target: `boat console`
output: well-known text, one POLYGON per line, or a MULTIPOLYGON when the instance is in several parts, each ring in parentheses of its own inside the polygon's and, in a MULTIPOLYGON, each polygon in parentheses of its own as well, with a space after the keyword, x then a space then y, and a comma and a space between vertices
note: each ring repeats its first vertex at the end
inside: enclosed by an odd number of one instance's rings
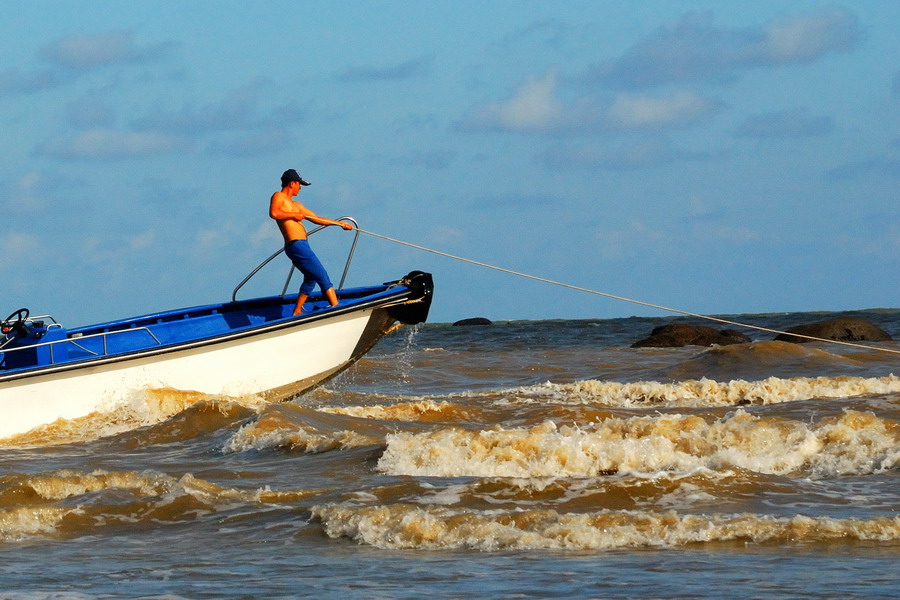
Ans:
POLYGON ((63 355, 67 353, 66 344, 53 344, 66 339, 66 330, 50 314, 31 318, 30 311, 26 308, 20 308, 0 323, 0 370, 7 370, 53 363, 65 359, 63 355))

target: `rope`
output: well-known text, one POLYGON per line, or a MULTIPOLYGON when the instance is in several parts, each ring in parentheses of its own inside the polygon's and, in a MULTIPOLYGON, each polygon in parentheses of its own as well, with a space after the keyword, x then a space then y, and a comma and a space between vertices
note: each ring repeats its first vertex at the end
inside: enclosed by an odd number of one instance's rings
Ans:
POLYGON ((422 246, 359 228, 359 232, 381 239, 477 266, 577 291, 630 303, 669 312, 743 328, 751 329, 769 333, 789 335, 810 340, 843 345, 863 349, 889 353, 900 354, 900 350, 879 347, 788 332, 739 322, 712 316, 700 314, 633 299, 552 280, 473 260, 422 246))

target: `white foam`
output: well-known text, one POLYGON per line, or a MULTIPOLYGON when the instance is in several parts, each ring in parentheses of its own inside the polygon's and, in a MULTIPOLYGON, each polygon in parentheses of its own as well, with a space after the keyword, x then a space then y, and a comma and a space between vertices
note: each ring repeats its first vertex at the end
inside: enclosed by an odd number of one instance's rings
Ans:
POLYGON ((733 380, 728 382, 719 382, 709 379, 691 380, 674 383, 647 382, 625 383, 590 380, 562 384, 550 383, 507 390, 507 401, 514 403, 537 403, 549 401, 565 404, 581 404, 623 407, 657 406, 678 407, 732 406, 744 404, 772 404, 817 398, 844 398, 900 392, 900 377, 891 375, 881 378, 829 377, 784 379, 773 377, 758 381, 733 380))
POLYGON ((241 452, 251 450, 269 450, 277 448, 288 448, 309 453, 319 453, 340 448, 353 448, 382 443, 381 439, 349 430, 331 431, 318 431, 311 427, 281 427, 274 429, 260 427, 258 421, 242 426, 223 446, 223 452, 241 452))
POLYGON ((23 540, 38 535, 51 535, 56 532, 58 526, 64 518, 71 514, 83 514, 83 510, 76 508, 67 508, 48 506, 29 506, 0 511, 0 541, 10 542, 23 540))
POLYGON ((524 549, 594 550, 651 546, 670 547, 693 543, 743 541, 756 543, 769 542, 868 540, 888 541, 900 539, 900 516, 859 519, 812 518, 800 515, 788 519, 752 514, 724 515, 692 515, 675 512, 604 511, 589 513, 560 513, 554 510, 488 511, 463 510, 444 507, 396 504, 385 506, 322 505, 312 507, 312 515, 321 521, 324 530, 331 538, 346 537, 381 548, 400 549, 475 549, 483 551, 524 549))
POLYGON ((699 416, 665 415, 609 419, 581 426, 557 425, 551 420, 530 428, 475 430, 449 428, 423 433, 401 432, 387 435, 387 447, 378 464, 379 470, 392 475, 506 477, 594 477, 612 472, 692 472, 702 468, 717 471, 739 468, 769 474, 805 473, 814 477, 880 472, 898 465, 898 431, 892 424, 869 413, 847 410, 842 416, 811 425, 793 420, 755 416, 740 409, 711 423, 699 416))

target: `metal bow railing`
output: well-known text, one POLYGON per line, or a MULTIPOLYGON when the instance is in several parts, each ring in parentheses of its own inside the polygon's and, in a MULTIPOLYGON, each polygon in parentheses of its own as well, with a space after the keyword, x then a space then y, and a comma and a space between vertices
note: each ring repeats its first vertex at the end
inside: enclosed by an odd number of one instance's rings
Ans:
MULTIPOLYGON (((354 236, 337 290, 343 289, 343 288, 358 241, 360 233, 358 222, 352 217, 347 216, 336 219, 339 221, 344 221, 352 223, 354 227, 354 236)), ((247 275, 234 289, 232 295, 232 302, 236 301, 236 297, 238 292, 244 285, 270 262, 280 254, 284 252, 284 248, 282 247, 262 262, 247 275)), ((285 296, 295 269, 292 263, 280 296, 285 296)), ((307 234, 307 238, 328 226, 322 225, 311 230, 307 234)))

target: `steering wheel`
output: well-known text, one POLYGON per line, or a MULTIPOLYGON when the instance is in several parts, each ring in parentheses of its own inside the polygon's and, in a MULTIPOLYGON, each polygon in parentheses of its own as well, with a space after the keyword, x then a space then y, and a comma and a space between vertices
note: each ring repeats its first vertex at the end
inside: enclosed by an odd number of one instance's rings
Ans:
POLYGON ((25 322, 30 315, 30 311, 26 308, 21 308, 15 311, 2 321, 2 333, 7 334, 13 331, 20 335, 24 336, 28 334, 27 328, 25 326, 25 322))

